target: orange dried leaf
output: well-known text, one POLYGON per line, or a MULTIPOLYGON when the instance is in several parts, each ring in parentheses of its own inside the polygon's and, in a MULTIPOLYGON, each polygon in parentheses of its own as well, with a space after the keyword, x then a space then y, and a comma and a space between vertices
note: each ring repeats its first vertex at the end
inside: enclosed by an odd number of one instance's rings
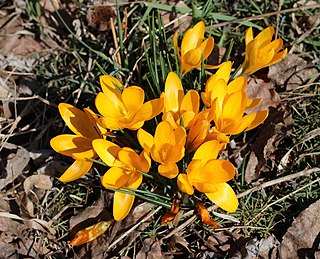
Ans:
POLYGON ((172 220, 173 220, 179 211, 180 209, 180 201, 176 199, 174 200, 173 201, 172 206, 170 212, 166 214, 162 217, 161 224, 161 225, 171 221, 172 220))
POLYGON ((114 220, 113 219, 108 221, 103 221, 99 222, 76 233, 74 237, 69 243, 70 245, 74 246, 78 246, 89 242, 92 241, 105 233, 109 227, 110 227, 114 220))
POLYGON ((211 226, 213 228, 219 228, 220 226, 217 222, 213 221, 210 216, 208 211, 207 210, 204 205, 197 201, 196 204, 197 212, 198 214, 201 218, 202 222, 206 224, 211 226))

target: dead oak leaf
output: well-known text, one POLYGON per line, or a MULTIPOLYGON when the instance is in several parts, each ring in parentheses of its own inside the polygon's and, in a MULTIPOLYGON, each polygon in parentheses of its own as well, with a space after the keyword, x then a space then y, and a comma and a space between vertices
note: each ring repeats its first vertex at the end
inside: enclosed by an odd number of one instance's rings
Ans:
POLYGON ((297 55, 293 54, 288 54, 285 59, 278 63, 270 67, 269 70, 268 77, 277 85, 285 88, 287 91, 294 90, 306 83, 310 79, 317 77, 318 73, 313 64, 308 62, 297 55))
POLYGON ((277 106, 280 102, 280 96, 275 90, 274 84, 270 82, 265 82, 261 79, 254 79, 252 78, 248 80, 248 84, 246 88, 246 92, 248 96, 249 100, 250 99, 262 98, 262 102, 257 106, 253 108, 246 111, 248 113, 254 113, 259 111, 266 110, 270 107, 277 107, 277 106))
POLYGON ((292 224, 292 225, 287 231, 278 249, 280 258, 316 258, 315 254, 319 252, 320 221, 319 219, 320 203, 320 199, 318 201, 312 204, 299 215, 292 224))

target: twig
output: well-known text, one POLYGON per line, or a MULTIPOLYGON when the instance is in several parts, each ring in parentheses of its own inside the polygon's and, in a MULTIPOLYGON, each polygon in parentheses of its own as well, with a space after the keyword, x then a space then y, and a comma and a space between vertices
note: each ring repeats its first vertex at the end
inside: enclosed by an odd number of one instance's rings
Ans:
POLYGON ((206 29, 212 29, 225 26, 231 24, 235 23, 239 23, 247 21, 258 20, 263 18, 266 17, 277 15, 285 13, 295 12, 299 10, 316 9, 320 8, 320 4, 314 4, 316 5, 304 6, 282 10, 268 13, 254 16, 248 17, 243 18, 221 23, 216 24, 209 26, 206 27, 206 29))
POLYGON ((251 193, 273 185, 277 184, 297 178, 303 176, 308 176, 313 173, 316 172, 320 172, 320 168, 311 168, 313 169, 309 169, 298 172, 294 174, 289 175, 276 179, 272 180, 257 186, 247 190, 237 195, 238 199, 239 198, 243 197, 251 193))

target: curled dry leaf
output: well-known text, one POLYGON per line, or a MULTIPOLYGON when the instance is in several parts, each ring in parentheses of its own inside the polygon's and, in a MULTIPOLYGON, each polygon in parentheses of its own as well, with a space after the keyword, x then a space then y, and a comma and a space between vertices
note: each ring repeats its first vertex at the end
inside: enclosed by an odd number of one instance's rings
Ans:
POLYGON ((174 219, 178 212, 179 212, 180 208, 180 200, 176 199, 174 199, 172 203, 172 206, 170 212, 169 212, 162 217, 161 221, 161 225, 162 225, 174 219))
POLYGON ((78 246, 89 242, 94 240, 105 233, 107 231, 114 221, 112 218, 111 220, 107 221, 102 221, 95 224, 77 232, 73 239, 68 243, 73 246, 78 246))
POLYGON ((302 212, 295 220, 292 225, 287 231, 278 249, 279 254, 277 258, 316 258, 316 252, 319 251, 320 219, 319 218, 320 204, 320 200, 318 200, 302 212))
POLYGON ((202 222, 206 224, 211 226, 213 228, 219 228, 220 226, 217 222, 213 221, 210 216, 208 211, 203 204, 202 204, 198 201, 196 201, 196 204, 197 212, 200 217, 202 222))

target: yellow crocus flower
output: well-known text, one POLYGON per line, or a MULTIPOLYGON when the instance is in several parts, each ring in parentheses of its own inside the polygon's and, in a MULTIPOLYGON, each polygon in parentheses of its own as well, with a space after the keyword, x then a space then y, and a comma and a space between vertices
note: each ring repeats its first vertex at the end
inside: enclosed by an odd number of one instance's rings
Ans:
POLYGON ((140 144, 147 153, 151 155, 152 159, 160 164, 158 167, 158 172, 162 175, 170 179, 176 177, 178 174, 178 166, 175 164, 179 161, 184 157, 185 152, 186 132, 182 126, 178 126, 175 130, 171 124, 165 121, 161 121, 158 125, 156 129, 154 137, 143 129, 139 129, 137 133, 137 137, 140 144))
MULTIPOLYGON (((173 37, 173 43, 180 62, 180 74, 184 75, 192 70, 192 69, 201 67, 202 59, 206 60, 211 53, 214 47, 214 41, 213 37, 210 37, 204 41, 203 40, 205 32, 205 25, 203 21, 199 21, 194 27, 187 30, 184 35, 181 44, 181 48, 179 52, 178 43, 178 32, 175 33, 173 37)), ((205 65, 205 68, 216 68, 213 66, 205 65)))
POLYGON ((185 96, 183 87, 180 79, 174 72, 170 72, 166 78, 165 87, 165 91, 161 94, 161 98, 164 100, 164 104, 162 120, 170 123, 173 128, 177 128, 179 125, 183 125, 185 128, 189 128, 193 123, 193 121, 198 112, 200 105, 200 98, 198 92, 192 89, 188 91, 185 96))
POLYGON ((262 31, 255 37, 253 37, 253 32, 251 27, 246 31, 245 38, 246 49, 245 58, 244 62, 242 66, 242 75, 249 75, 260 69, 265 67, 270 66, 284 59, 287 53, 287 49, 280 51, 283 47, 283 43, 282 39, 278 39, 271 41, 274 34, 274 29, 270 26, 262 31))
POLYGON ((103 117, 100 120, 102 126, 112 130, 117 130, 126 128, 132 130, 136 130, 142 127, 145 121, 150 120, 161 112, 163 108, 163 100, 160 98, 148 101, 144 103, 145 94, 143 89, 137 86, 132 86, 125 88, 123 86, 117 79, 111 76, 105 75, 99 78, 100 80, 103 92, 100 92, 95 99, 95 106, 103 117))
POLYGON ((64 173, 59 179, 61 182, 68 182, 76 180, 87 173, 90 169, 93 163, 90 159, 94 159, 98 157, 92 146, 92 140, 96 139, 103 138, 103 134, 107 134, 107 130, 98 125, 98 117, 89 109, 85 108, 84 112, 69 104, 65 103, 59 103, 58 108, 61 116, 69 128, 75 135, 69 134, 65 134, 54 137, 50 142, 51 147, 57 152, 63 155, 69 156, 76 160, 64 173))
MULTIPOLYGON (((125 187, 136 189, 141 185, 143 176, 139 171, 147 173, 150 169, 151 159, 144 150, 139 156, 133 149, 126 147, 122 148, 109 141, 101 139, 95 139, 92 143, 94 149, 104 163, 111 167, 104 175, 102 178, 102 185, 106 188, 120 189, 125 190, 125 187)), ((118 221, 124 219, 129 213, 134 202, 135 196, 131 194, 115 191, 113 203, 113 213, 114 219, 118 221)))
POLYGON ((217 156, 221 150, 221 144, 215 140, 204 142, 196 151, 192 160, 188 165, 186 174, 182 173, 178 175, 177 182, 178 186, 181 191, 191 195, 194 193, 194 188, 203 193, 214 203, 218 205, 221 208, 229 212, 234 212, 238 206, 238 201, 236 195, 230 186, 226 182, 232 179, 236 175, 236 170, 230 162, 226 160, 217 160, 217 156))

